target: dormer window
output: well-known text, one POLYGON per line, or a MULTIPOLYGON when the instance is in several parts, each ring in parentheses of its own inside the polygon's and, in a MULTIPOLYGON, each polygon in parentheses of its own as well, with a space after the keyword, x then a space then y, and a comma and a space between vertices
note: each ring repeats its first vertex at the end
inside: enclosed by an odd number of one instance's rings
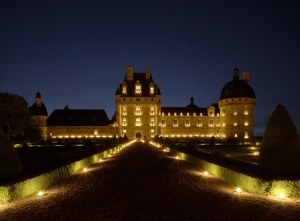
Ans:
POLYGON ((141 94, 142 92, 142 85, 141 85, 139 80, 138 79, 135 85, 135 93, 137 94, 141 94))
POLYGON ((152 81, 149 87, 150 87, 150 94, 154 94, 154 85, 152 81))
POLYGON ((127 94, 127 86, 125 81, 122 85, 122 94, 127 94))

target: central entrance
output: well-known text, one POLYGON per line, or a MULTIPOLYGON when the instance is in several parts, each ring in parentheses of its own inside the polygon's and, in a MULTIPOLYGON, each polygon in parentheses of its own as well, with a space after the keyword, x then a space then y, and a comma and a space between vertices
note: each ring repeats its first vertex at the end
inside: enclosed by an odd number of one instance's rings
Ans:
POLYGON ((142 134, 139 132, 137 132, 135 136, 136 139, 141 139, 142 138, 142 134))

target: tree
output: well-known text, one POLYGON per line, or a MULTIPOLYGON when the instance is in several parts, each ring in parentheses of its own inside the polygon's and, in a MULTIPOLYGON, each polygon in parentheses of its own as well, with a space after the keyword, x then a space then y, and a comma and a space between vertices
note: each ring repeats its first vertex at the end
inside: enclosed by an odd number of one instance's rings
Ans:
POLYGON ((0 93, 0 124, 2 128, 6 128, 7 132, 6 136, 9 138, 10 137, 16 137, 19 133, 19 135, 23 135, 26 128, 29 127, 30 123, 30 113, 27 107, 29 105, 28 104, 23 97, 14 94, 4 93, 0 93))
POLYGON ((41 142, 43 141, 42 132, 38 127, 29 126, 29 127, 25 129, 24 134, 22 139, 24 140, 22 141, 37 142, 41 142))
POLYGON ((300 170, 300 143, 298 134, 296 128, 290 115, 286 109, 283 105, 279 104, 273 112, 267 123, 263 139, 259 157, 258 164, 261 168, 278 172, 300 170))

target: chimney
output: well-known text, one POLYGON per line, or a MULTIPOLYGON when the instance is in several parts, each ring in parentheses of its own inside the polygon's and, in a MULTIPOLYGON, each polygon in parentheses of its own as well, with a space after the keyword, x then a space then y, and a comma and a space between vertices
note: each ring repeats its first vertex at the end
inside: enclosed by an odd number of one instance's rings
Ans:
POLYGON ((146 79, 150 79, 150 68, 148 65, 145 69, 146 79))
POLYGON ((243 79, 249 86, 250 84, 250 72, 243 72, 243 79))
POLYGON ((134 70, 133 66, 127 66, 126 69, 126 79, 129 80, 133 80, 133 68, 134 70))

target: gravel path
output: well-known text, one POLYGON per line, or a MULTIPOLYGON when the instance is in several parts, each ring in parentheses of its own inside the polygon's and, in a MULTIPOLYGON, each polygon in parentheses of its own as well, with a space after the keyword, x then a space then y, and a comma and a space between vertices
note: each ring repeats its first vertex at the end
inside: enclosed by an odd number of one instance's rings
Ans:
POLYGON ((193 166, 185 161, 179 160, 167 153, 162 152, 149 144, 136 142, 109 158, 105 159, 101 162, 91 165, 86 173, 81 172, 71 176, 59 183, 46 190, 43 196, 34 195, 16 202, 0 205, 0 220, 78 220, 300 220, 300 200, 292 199, 280 200, 243 192, 239 194, 234 191, 234 187, 212 176, 205 176, 193 166))

